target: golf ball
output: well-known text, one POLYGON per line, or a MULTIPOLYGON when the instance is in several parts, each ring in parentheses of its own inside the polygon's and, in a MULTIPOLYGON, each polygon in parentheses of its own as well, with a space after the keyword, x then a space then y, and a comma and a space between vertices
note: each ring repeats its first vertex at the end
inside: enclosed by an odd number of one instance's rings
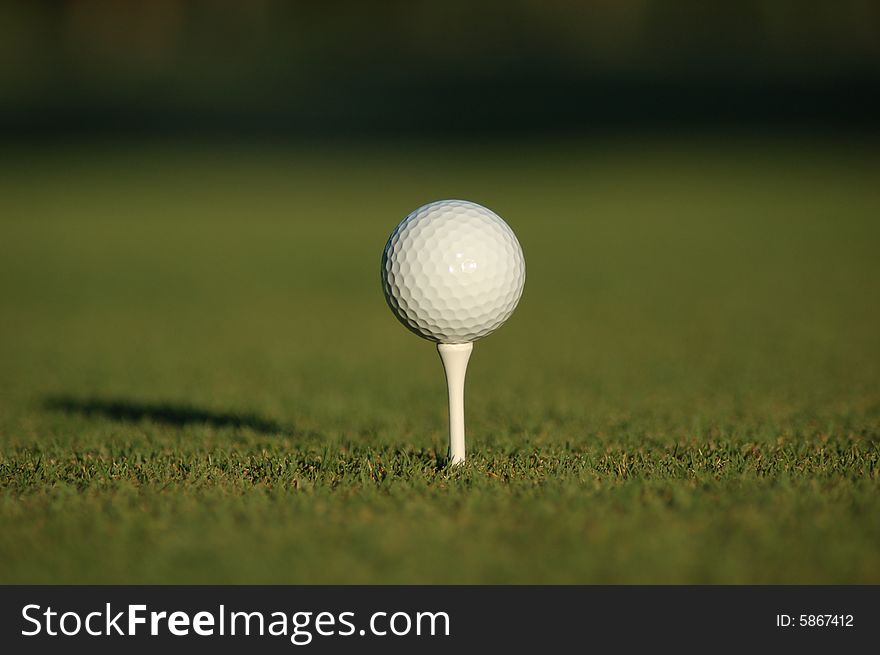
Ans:
POLYGON ((504 323, 519 303, 525 280, 525 263, 521 247, 511 228, 497 214, 478 204, 462 200, 443 200, 427 204, 410 213, 393 231, 384 249, 381 268, 381 278, 386 299, 395 316, 408 328, 420 336, 439 343, 467 343, 488 335, 504 323))

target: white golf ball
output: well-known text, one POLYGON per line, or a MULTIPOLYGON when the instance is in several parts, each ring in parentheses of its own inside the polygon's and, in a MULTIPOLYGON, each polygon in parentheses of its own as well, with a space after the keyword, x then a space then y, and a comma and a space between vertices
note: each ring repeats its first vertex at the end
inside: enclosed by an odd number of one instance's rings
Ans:
POLYGON ((397 318, 408 328, 420 336, 439 343, 467 343, 488 335, 504 323, 519 303, 525 280, 525 263, 521 247, 511 228, 499 216, 479 204, 462 200, 443 200, 427 204, 410 213, 393 231, 383 251, 381 274, 386 300, 397 318))

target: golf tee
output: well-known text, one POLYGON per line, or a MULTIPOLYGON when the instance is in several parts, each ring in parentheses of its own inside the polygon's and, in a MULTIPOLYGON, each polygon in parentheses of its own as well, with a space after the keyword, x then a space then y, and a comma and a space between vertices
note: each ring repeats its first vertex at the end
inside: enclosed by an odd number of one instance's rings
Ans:
POLYGON ((440 343, 437 347, 444 367, 447 383, 449 410, 449 463, 453 465, 462 464, 465 460, 464 390, 467 365, 473 347, 473 343, 449 344, 440 343))

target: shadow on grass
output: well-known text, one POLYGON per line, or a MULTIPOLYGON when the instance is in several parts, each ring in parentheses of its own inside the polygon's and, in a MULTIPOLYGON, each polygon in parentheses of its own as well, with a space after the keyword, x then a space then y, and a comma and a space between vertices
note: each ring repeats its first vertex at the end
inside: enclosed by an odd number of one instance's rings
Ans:
POLYGON ((189 425, 208 425, 219 428, 248 428, 256 432, 267 434, 275 434, 289 432, 281 424, 250 413, 219 412, 184 404, 160 403, 147 403, 123 399, 89 398, 77 398, 69 396, 51 396, 43 399, 43 407, 50 410, 93 417, 103 417, 118 421, 134 423, 146 420, 167 425, 181 427, 189 425))

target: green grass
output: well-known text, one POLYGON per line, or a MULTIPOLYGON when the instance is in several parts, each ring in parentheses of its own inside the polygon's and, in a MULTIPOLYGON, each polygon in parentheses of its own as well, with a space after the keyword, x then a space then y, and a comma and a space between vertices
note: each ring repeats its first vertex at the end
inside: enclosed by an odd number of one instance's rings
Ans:
POLYGON ((505 583, 880 583, 880 161, 875 148, 840 144, 646 141, 456 148, 441 146, 333 149, 142 147, 7 150, 0 164, 0 582, 505 583), (495 208, 517 230, 529 264, 525 295, 508 326, 475 346, 468 378, 469 465, 458 471, 444 468, 446 418, 442 368, 433 347, 404 330, 387 311, 378 282, 378 260, 387 235, 403 214, 429 199, 467 197, 495 208))

